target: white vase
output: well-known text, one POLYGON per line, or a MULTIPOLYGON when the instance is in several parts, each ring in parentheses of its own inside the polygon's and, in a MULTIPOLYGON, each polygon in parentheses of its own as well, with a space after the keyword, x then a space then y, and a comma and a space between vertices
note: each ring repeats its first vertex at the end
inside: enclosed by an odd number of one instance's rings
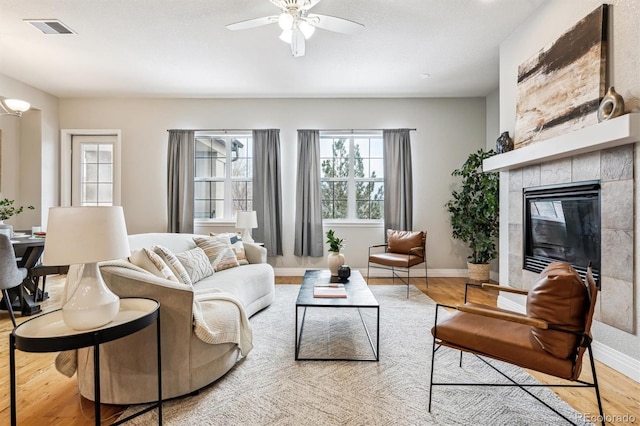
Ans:
POLYGON ((4 224, 4 220, 0 220, 0 234, 6 234, 8 238, 12 238, 13 234, 13 226, 8 224, 4 224))
POLYGON ((337 252, 329 252, 327 260, 328 266, 331 272, 331 276, 338 276, 338 268, 345 263, 345 258, 341 253, 337 252))

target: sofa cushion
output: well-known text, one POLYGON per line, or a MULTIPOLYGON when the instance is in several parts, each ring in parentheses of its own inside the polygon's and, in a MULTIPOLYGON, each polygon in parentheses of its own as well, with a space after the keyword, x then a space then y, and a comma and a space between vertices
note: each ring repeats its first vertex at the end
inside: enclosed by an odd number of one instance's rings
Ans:
POLYGON ((229 237, 231 246, 235 254, 238 261, 239 265, 248 265, 249 262, 246 256, 245 249, 241 236, 237 234, 232 233, 220 234, 215 233, 211 233, 208 235, 214 237, 220 235, 226 235, 229 237))
POLYGON ((178 279, 161 257, 149 249, 143 248, 143 249, 132 250, 129 261, 133 264, 159 277, 178 282, 178 279))
POLYGON ((395 253, 408 254, 411 249, 419 247, 423 247, 423 241, 425 236, 423 231, 401 231, 388 229, 387 234, 388 252, 395 253))
MULTIPOLYGON (((544 320, 553 325, 577 332, 585 331, 585 315, 589 307, 589 298, 587 289, 576 270, 567 263, 561 262, 554 262, 545 268, 541 273, 537 281, 529 292, 527 298, 527 314, 531 317, 544 320)), ((530 335, 540 344, 544 350, 561 359, 566 359, 573 356, 579 337, 568 333, 531 327, 530 335)))
POLYGON ((197 247, 175 255, 179 262, 183 265, 193 284, 197 283, 203 279, 212 275, 214 271, 205 252, 201 248, 197 247))
POLYGON ((224 234, 219 234, 221 235, 206 237, 199 237, 197 236, 193 238, 197 246, 204 250, 215 272, 239 266, 238 261, 228 236, 224 234))
POLYGON ((167 264, 172 271, 177 277, 179 282, 186 284, 191 286, 193 283, 189 275, 184 267, 175 255, 168 248, 158 245, 152 246, 152 250, 162 258, 167 264))

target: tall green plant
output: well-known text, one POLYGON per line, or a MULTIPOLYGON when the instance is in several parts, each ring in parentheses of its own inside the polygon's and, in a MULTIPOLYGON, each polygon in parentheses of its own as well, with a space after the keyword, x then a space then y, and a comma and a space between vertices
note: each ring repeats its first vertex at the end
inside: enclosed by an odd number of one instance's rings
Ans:
POLYGON ((472 253, 468 258, 469 262, 477 264, 488 263, 497 257, 496 241, 499 233, 499 176, 497 172, 483 173, 482 168, 483 160, 496 154, 494 150, 485 151, 481 149, 477 152, 471 154, 461 168, 453 171, 451 176, 460 176, 462 180, 460 190, 452 190, 452 198, 446 205, 450 217, 453 238, 466 242, 472 253))

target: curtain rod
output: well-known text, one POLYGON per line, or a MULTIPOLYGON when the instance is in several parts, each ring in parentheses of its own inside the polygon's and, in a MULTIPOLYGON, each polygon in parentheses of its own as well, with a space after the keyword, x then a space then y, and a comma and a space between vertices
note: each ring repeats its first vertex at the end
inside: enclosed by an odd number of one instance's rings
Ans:
MULTIPOLYGON (((249 132, 257 129, 166 129, 167 132, 174 130, 189 130, 198 131, 221 132, 227 133, 230 132, 249 132)), ((350 133, 359 132, 368 132, 375 131, 392 130, 396 129, 318 129, 319 131, 328 132, 352 132, 350 133)), ((409 128, 408 131, 417 131, 417 128, 409 128)), ((297 130, 302 130, 301 128, 297 130)))
MULTIPOLYGON (((392 130, 397 130, 395 129, 316 129, 322 132, 345 132, 349 133, 362 132, 371 132, 375 131, 392 130)), ((410 128, 406 130, 413 131, 417 131, 417 129, 415 128, 410 128)), ((405 128, 399 128, 402 129, 407 129, 405 128)), ((309 129, 303 129, 306 130, 311 130, 309 129)), ((304 130, 302 129, 297 129, 300 130, 304 130)))
POLYGON ((231 132, 250 132, 257 129, 167 129, 167 132, 174 130, 188 130, 199 131, 218 132, 222 132, 226 133, 231 132))

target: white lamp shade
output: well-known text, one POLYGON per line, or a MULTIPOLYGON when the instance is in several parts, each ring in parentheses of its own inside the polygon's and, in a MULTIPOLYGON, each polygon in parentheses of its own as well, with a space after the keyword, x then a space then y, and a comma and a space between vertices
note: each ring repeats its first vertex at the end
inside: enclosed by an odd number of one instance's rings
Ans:
POLYGON ((257 216, 255 211, 238 211, 236 214, 236 228, 242 229, 253 228, 258 228, 257 220, 257 216))
POLYGON ((43 258, 43 265, 62 265, 83 264, 123 258, 130 256, 130 250, 123 210, 121 206, 112 207, 55 207, 49 209, 45 247, 43 258))
POLYGON ((30 109, 30 103, 17 99, 5 99, 4 104, 10 109, 15 112, 23 113, 24 112, 30 109))

